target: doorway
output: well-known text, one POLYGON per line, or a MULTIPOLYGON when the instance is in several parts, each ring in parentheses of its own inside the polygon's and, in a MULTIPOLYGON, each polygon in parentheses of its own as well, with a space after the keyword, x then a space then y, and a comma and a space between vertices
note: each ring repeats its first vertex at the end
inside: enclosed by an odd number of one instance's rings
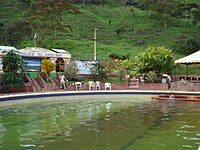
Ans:
POLYGON ((56 61, 56 72, 64 72, 64 60, 62 58, 58 58, 56 61))

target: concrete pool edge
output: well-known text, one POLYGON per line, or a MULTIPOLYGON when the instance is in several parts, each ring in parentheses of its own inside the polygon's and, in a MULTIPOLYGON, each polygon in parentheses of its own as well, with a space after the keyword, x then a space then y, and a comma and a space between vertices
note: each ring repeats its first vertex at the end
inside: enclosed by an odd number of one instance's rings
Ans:
POLYGON ((172 93, 177 94, 194 95, 200 95, 200 92, 179 91, 162 91, 144 90, 109 90, 107 91, 52 91, 48 92, 30 93, 17 93, 5 94, 1 94, 0 98, 0 102, 7 101, 15 100, 19 100, 33 98, 39 98, 50 97, 65 96, 69 96, 94 95, 109 95, 126 94, 134 94, 151 95, 168 94, 172 93))

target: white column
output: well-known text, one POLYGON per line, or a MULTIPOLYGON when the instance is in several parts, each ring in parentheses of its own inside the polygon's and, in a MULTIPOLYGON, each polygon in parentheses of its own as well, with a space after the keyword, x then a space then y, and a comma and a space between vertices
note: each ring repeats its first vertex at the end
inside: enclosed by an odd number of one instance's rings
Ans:
POLYGON ((96 33, 97 29, 95 27, 94 29, 94 60, 98 59, 96 57, 96 33))

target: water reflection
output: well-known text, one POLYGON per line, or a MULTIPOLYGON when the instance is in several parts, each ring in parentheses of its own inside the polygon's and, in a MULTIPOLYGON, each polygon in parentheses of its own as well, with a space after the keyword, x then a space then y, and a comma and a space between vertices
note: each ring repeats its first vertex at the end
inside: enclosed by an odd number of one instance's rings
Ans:
POLYGON ((183 103, 170 103, 167 101, 149 101, 127 100, 113 100, 112 99, 101 101, 85 101, 56 103, 56 102, 20 106, 6 109, 2 109, 0 119, 0 149, 44 149, 53 150, 59 147, 64 147, 67 149, 86 150, 90 149, 107 150, 124 150, 133 149, 135 150, 144 148, 147 145, 146 149, 149 149, 149 145, 153 149, 166 149, 159 145, 155 145, 155 143, 162 143, 162 145, 172 145, 169 149, 176 147, 179 149, 184 148, 197 148, 200 138, 200 109, 199 104, 183 103), (12 145, 8 143, 12 140, 13 141, 12 145), (170 143, 169 139, 174 139, 170 143))
POLYGON ((106 108, 106 111, 109 112, 110 112, 111 107, 112 103, 110 102, 109 102, 105 104, 106 108))
POLYGON ((6 129, 3 124, 1 118, 2 120, 2 116, 0 116, 0 149, 3 148, 3 142, 4 136, 7 130, 6 129))

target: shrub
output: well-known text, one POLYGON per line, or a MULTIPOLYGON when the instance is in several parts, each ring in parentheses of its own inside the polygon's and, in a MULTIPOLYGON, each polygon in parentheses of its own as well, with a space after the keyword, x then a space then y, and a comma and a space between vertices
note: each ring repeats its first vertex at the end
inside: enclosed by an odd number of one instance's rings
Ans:
POLYGON ((70 61, 65 63, 64 73, 65 77, 69 80, 76 79, 78 78, 77 67, 76 63, 74 61, 70 61))
POLYGON ((4 73, 0 79, 0 91, 3 93, 13 92, 13 89, 19 89, 24 85, 24 81, 23 77, 24 75, 24 71, 22 67, 24 62, 23 61, 21 57, 22 56, 17 55, 14 51, 10 51, 5 55, 3 57, 3 69, 4 73))
POLYGON ((145 82, 150 83, 156 83, 161 82, 161 80, 159 76, 157 75, 155 71, 151 71, 147 73, 145 77, 145 82))
POLYGON ((174 67, 173 63, 173 59, 172 55, 171 50, 168 49, 163 47, 150 47, 143 53, 139 54, 138 58, 137 59, 137 63, 136 63, 140 73, 144 73, 145 74, 151 71, 153 71, 158 75, 164 72, 170 72, 173 68, 174 67))

